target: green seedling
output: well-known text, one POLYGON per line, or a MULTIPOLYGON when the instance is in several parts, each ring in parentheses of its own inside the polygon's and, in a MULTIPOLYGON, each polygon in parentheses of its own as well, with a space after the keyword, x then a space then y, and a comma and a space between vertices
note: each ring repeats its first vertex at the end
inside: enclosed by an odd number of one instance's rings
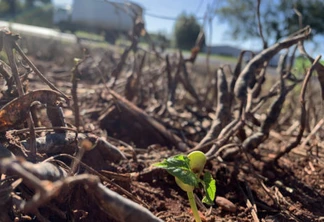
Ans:
POLYGON ((190 205, 196 222, 202 222, 198 212, 193 192, 195 188, 198 188, 201 183, 205 191, 205 195, 201 201, 207 204, 212 205, 215 198, 216 188, 216 184, 214 180, 209 172, 204 173, 203 178, 204 179, 200 179, 202 173, 207 159, 206 158, 205 154, 199 151, 195 151, 186 156, 181 154, 173 156, 161 162, 154 164, 154 166, 165 169, 169 173, 175 177, 175 180, 178 186, 187 193, 190 205))

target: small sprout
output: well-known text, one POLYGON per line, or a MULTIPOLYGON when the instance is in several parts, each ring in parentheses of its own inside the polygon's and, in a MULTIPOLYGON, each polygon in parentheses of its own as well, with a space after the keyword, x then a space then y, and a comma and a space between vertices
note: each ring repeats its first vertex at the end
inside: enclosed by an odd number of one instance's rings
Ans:
POLYGON ((216 190, 216 182, 213 178, 211 174, 208 172, 206 172, 203 179, 204 183, 202 183, 204 187, 204 189, 206 193, 204 197, 203 198, 202 202, 207 204, 209 205, 213 205, 213 202, 215 198, 216 190))
POLYGON ((202 181, 200 178, 207 160, 205 154, 199 151, 193 151, 188 156, 182 155, 177 155, 169 158, 159 163, 154 164, 154 166, 165 169, 169 173, 175 177, 175 180, 178 186, 187 193, 190 205, 196 222, 201 222, 201 219, 199 215, 193 193, 194 189, 199 187, 199 182, 204 187, 205 195, 202 200, 206 204, 212 205, 215 198, 216 190, 216 183, 211 174, 208 172, 205 173, 202 181))
POLYGON ((192 151, 188 156, 188 157, 190 161, 190 167, 192 171, 199 175, 201 174, 203 170, 206 163, 207 159, 204 153, 200 151, 192 151))
POLYGON ((187 184, 183 183, 179 178, 175 177, 175 180, 177 184, 183 191, 188 192, 193 192, 193 191, 195 187, 187 184))
POLYGON ((82 60, 79 58, 75 58, 73 59, 75 64, 76 65, 82 60))

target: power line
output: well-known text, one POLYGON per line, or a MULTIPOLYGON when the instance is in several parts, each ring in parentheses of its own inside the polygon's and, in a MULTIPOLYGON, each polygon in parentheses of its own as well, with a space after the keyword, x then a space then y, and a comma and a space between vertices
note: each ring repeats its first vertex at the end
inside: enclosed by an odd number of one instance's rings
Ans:
POLYGON ((205 0, 200 0, 200 2, 196 10, 196 14, 198 14, 199 11, 204 1, 205 0))
MULTIPOLYGON (((159 15, 149 13, 145 13, 146 15, 151 17, 167 20, 177 20, 177 18, 173 17, 171 17, 159 15)), ((195 19, 200 20, 204 19, 204 17, 198 17, 195 19)))

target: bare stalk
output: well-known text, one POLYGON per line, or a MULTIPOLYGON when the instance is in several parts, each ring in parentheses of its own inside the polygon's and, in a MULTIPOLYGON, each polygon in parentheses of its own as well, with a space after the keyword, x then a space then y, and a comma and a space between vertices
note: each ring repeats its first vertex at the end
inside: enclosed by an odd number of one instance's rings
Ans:
POLYGON ((259 33, 263 43, 263 49, 266 49, 268 47, 267 44, 263 35, 262 26, 260 18, 260 10, 261 0, 257 0, 257 18, 259 33))
POLYGON ((317 64, 321 58, 321 56, 318 56, 313 63, 311 67, 308 71, 306 75, 303 83, 302 88, 300 95, 301 111, 300 122, 299 131, 297 136, 296 139, 281 152, 277 154, 273 161, 277 163, 280 158, 286 154, 287 154, 300 143, 301 140, 305 129, 306 121, 306 105, 305 96, 307 85, 312 74, 317 64))

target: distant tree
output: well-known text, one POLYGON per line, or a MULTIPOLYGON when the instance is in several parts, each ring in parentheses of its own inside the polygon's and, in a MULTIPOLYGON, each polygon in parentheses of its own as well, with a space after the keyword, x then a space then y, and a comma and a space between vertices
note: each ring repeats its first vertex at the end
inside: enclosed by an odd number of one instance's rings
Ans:
POLYGON ((16 0, 6 0, 7 3, 8 1, 9 9, 8 11, 9 13, 12 17, 15 17, 17 11, 17 7, 16 3, 17 4, 16 0))
POLYGON ((15 17, 18 11, 19 6, 19 2, 16 0, 3 0, 5 1, 0 1, 0 10, 1 18, 8 18, 10 19, 15 17))
POLYGON ((50 1, 52 0, 25 0, 25 7, 27 8, 31 8, 35 7, 37 3, 47 4, 52 2, 50 1))
MULTIPOLYGON (((307 0, 309 1, 301 0, 283 0, 271 1, 265 0, 261 2, 260 11, 262 28, 265 39, 268 43, 272 41, 276 41, 285 36, 299 29, 298 15, 295 13, 294 8, 301 12, 303 16, 303 25, 310 25, 314 34, 324 34, 324 0, 307 0)), ((216 15, 220 21, 229 24, 229 33, 236 39, 241 38, 245 39, 253 37, 259 37, 256 12, 257 12, 257 0, 246 0, 242 1, 232 0, 223 0, 216 13, 216 15)))
MULTIPOLYGON (((44 9, 43 6, 47 6, 48 7, 52 2, 52 0, 23 0, 25 1, 19 0, 0 0, 0 18, 2 19, 15 21, 16 17, 21 17, 21 13, 25 10, 27 10, 31 8, 36 8, 38 9, 32 12, 38 13, 39 9, 41 11, 44 9)), ((25 18, 20 18, 24 23, 28 23, 28 21, 24 21, 25 18)), ((43 18, 44 17, 40 18, 43 19, 43 18)), ((50 14, 49 17, 51 16, 50 14)))
POLYGON ((174 42, 175 46, 180 48, 183 49, 191 49, 195 44, 195 42, 200 31, 201 26, 199 24, 196 19, 193 15, 187 15, 183 12, 177 19, 174 29, 174 42))
POLYGON ((164 33, 160 31, 161 32, 155 33, 150 33, 151 40, 153 41, 156 46, 160 47, 160 48, 162 52, 168 47, 170 47, 170 40, 165 33, 164 33))
POLYGON ((34 7, 35 1, 36 0, 25 0, 25 6, 26 8, 30 8, 34 7))

